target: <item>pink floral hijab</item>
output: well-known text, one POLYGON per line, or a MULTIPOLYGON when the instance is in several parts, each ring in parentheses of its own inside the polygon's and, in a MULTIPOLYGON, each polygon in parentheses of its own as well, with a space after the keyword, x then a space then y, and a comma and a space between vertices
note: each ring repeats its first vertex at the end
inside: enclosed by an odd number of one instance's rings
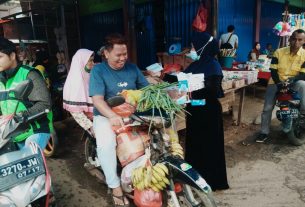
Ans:
POLYGON ((63 108, 71 112, 93 112, 93 106, 91 97, 89 97, 89 83, 90 73, 85 71, 85 67, 93 52, 87 49, 79 49, 75 54, 72 59, 71 66, 64 86, 63 93, 63 108))

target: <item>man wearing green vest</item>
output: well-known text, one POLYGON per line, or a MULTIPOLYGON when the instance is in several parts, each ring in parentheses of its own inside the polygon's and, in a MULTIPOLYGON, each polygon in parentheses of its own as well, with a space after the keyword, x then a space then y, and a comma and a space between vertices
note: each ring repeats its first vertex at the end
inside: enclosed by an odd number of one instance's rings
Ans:
MULTIPOLYGON (((47 109, 51 110, 51 100, 49 92, 44 79, 39 71, 31 67, 19 64, 17 57, 15 45, 7 39, 0 37, 0 90, 5 90, 13 88, 19 83, 27 79, 31 80, 33 84, 33 88, 26 101, 17 103, 19 102, 16 100, 8 100, 0 101, 0 111, 2 115, 13 114, 17 105, 17 107, 15 119, 22 120, 27 117, 46 110, 47 109)), ((50 114, 30 124, 28 130, 22 134, 15 137, 15 141, 18 145, 21 148, 31 142, 35 142, 43 149, 45 148, 50 137, 50 129, 52 129, 52 122, 50 114)))

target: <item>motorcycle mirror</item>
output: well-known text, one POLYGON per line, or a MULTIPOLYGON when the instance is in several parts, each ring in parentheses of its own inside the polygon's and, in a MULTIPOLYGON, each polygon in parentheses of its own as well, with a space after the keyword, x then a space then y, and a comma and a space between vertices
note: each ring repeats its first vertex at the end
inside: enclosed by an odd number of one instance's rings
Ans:
POLYGON ((21 82, 16 85, 16 87, 10 90, 8 96, 14 98, 18 100, 23 100, 28 97, 31 92, 33 88, 33 84, 31 80, 27 79, 27 80, 21 82))
POLYGON ((124 103, 125 103, 125 98, 122 96, 115 96, 113 97, 112 97, 106 100, 107 104, 111 107, 115 107, 120 105, 124 103))

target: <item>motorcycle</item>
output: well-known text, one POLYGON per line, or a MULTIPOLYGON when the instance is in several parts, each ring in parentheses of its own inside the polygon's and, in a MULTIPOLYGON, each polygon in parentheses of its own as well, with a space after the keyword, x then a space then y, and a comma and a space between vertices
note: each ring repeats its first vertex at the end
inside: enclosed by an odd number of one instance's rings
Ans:
MULTIPOLYGON (((165 165, 168 171, 166 176, 169 182, 167 186, 161 191, 162 195, 162 206, 187 207, 195 206, 210 207, 216 207, 216 203, 214 200, 211 189, 204 179, 191 165, 187 163, 179 156, 171 154, 168 138, 162 131, 163 127, 170 127, 171 125, 169 119, 161 116, 153 116, 149 113, 138 113, 136 112, 127 118, 124 118, 125 127, 134 127, 145 128, 149 134, 150 139, 145 149, 149 151, 151 163, 154 165, 165 165)), ((86 132, 83 134, 85 141, 85 159, 91 166, 95 166, 100 172, 102 174, 103 172, 97 158, 95 138, 90 133, 86 132)), ((129 198, 134 198, 134 191, 135 183, 131 183, 130 185, 122 185, 122 189, 129 198)), ((126 102, 123 97, 115 97, 107 101, 109 106, 114 107, 126 102)), ((118 171, 123 172, 131 163, 123 167, 119 167, 118 171)), ((120 132, 116 134, 119 136, 120 132)))
MULTIPOLYGON (((51 179, 43 152, 36 143, 31 143, 20 150, 14 141, 14 137, 25 132, 28 128, 28 124, 45 116, 48 112, 48 110, 44 111, 28 117, 23 120, 17 119, 14 114, 6 116, 2 116, 0 120, 0 206, 15 207, 25 206, 26 207, 40 207, 44 206, 51 207, 56 207, 56 203, 53 191, 51 185, 51 179)), ((31 81, 27 80, 20 83, 13 89, 6 91, 0 91, 0 100, 13 99, 21 102, 27 98, 32 89, 33 85, 31 81)), ((16 111, 18 104, 15 110, 16 111)))
POLYGON ((45 157, 53 157, 57 155, 59 142, 57 134, 54 128, 51 132, 49 141, 43 152, 44 152, 45 157))
MULTIPOLYGON (((66 117, 66 113, 63 109, 62 104, 63 106, 63 88, 65 81, 65 77, 61 77, 58 81, 53 83, 51 87, 52 106, 53 116, 53 121, 60 121, 65 119, 66 117)), ((55 157, 58 153, 59 138, 58 137, 55 129, 53 126, 48 144, 44 150, 44 155, 47 157, 55 157)))
POLYGON ((300 97, 298 93, 292 89, 292 85, 290 83, 286 82, 282 85, 281 90, 278 91, 276 98, 276 106, 280 107, 279 108, 276 112, 277 119, 282 122, 282 129, 283 131, 287 136, 289 140, 292 145, 299 146, 305 143, 305 140, 301 138, 303 133, 304 127, 304 120, 301 118, 299 109, 300 107, 300 97))

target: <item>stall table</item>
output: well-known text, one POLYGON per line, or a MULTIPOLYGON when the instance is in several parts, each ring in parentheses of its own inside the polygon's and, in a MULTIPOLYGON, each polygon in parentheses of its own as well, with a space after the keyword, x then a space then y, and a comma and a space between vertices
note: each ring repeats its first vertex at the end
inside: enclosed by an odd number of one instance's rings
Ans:
POLYGON ((256 83, 252 83, 250 84, 246 84, 242 86, 234 88, 229 89, 224 91, 225 95, 229 94, 233 92, 234 94, 238 89, 239 91, 239 98, 238 111, 238 115, 236 123, 236 125, 240 125, 243 111, 244 101, 246 87, 250 86, 251 85, 255 84, 256 83))
MULTIPOLYGON (((242 86, 234 88, 229 89, 224 91, 226 97, 219 99, 222 104, 223 109, 225 106, 226 108, 227 100, 229 100, 233 95, 233 99, 235 99, 235 92, 238 91, 239 91, 239 96, 238 111, 238 115, 236 123, 237 126, 240 125, 242 117, 243 110, 244 104, 245 91, 248 86, 255 84, 256 83, 251 83, 253 84, 246 84, 242 86), (224 100, 226 101, 221 101, 224 100)), ((178 131, 186 128, 185 120, 185 115, 182 113, 181 112, 176 120, 176 126, 178 131)))

